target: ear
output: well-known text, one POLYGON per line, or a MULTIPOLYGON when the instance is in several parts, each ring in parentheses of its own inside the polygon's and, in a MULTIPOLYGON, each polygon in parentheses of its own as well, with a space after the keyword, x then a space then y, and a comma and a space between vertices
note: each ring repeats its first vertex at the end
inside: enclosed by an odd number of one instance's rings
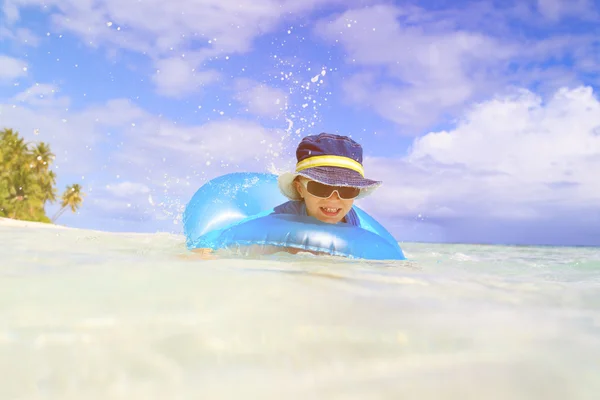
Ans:
POLYGON ((304 195, 302 190, 302 186, 303 186, 298 180, 294 180, 294 183, 296 190, 302 199, 303 197, 304 199, 304 195))

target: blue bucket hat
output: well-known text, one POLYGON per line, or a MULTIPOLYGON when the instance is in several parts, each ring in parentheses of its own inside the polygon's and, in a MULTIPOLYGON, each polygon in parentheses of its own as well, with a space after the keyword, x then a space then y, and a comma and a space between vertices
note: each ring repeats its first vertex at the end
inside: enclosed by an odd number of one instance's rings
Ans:
POLYGON ((302 139, 296 151, 297 162, 295 172, 288 172, 278 176, 278 185, 281 192, 288 198, 292 200, 301 200, 293 182, 298 175, 327 185, 356 187, 361 189, 358 199, 367 196, 380 186, 382 182, 364 178, 362 146, 348 137, 326 133, 322 133, 318 135, 311 135, 302 139))

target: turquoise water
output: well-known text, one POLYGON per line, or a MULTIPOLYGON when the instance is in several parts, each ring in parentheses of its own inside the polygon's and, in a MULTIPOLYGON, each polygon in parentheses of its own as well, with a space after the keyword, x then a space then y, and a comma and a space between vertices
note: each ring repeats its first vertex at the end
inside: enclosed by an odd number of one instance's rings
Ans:
POLYGON ((36 226, 21 227, 0 224, 0 236, 3 246, 0 267, 0 399, 251 399, 596 399, 600 390, 600 248, 517 247, 402 243, 409 262, 360 262, 308 255, 275 255, 266 258, 199 260, 188 256, 181 236, 162 234, 121 234, 36 226))

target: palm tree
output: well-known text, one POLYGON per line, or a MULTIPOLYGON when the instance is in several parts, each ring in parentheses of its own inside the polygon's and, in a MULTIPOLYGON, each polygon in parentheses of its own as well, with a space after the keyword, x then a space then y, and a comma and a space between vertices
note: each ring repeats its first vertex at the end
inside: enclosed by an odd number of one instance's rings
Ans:
POLYGON ((12 172, 10 177, 8 187, 8 195, 6 199, 10 205, 12 211, 9 215, 13 218, 24 219, 33 219, 35 213, 35 209, 42 208, 44 203, 41 199, 43 198, 43 194, 42 189, 38 183, 35 175, 31 174, 27 167, 21 167, 12 172))
POLYGON ((49 170, 51 164, 55 157, 46 143, 40 141, 33 149, 31 153, 33 158, 30 168, 37 174, 39 183, 42 188, 42 199, 43 203, 56 201, 56 191, 55 187, 56 181, 56 174, 52 171, 49 170))
POLYGON ((51 151, 49 145, 43 142, 41 142, 36 144, 33 148, 31 152, 34 158, 33 162, 35 170, 39 172, 43 171, 47 171, 55 156, 51 151))
POLYGON ((41 188, 39 199, 41 203, 40 206, 43 208, 46 202, 52 203, 56 201, 56 190, 55 186, 56 182, 56 175, 53 171, 49 170, 51 164, 55 157, 46 143, 40 142, 34 146, 31 152, 32 159, 29 165, 31 171, 36 175, 37 183, 41 188))
POLYGON ((52 171, 48 171, 40 177, 40 184, 42 191, 42 199, 43 203, 49 202, 53 204, 56 200, 56 190, 55 186, 56 182, 56 174, 52 171))
POLYGON ((28 146, 24 139, 19 137, 17 133, 9 129, 5 129, 0 135, 0 141, 2 144, 2 151, 0 152, 1 156, 0 160, 3 167, 0 171, 5 178, 13 170, 19 166, 24 162, 28 152, 28 146))
POLYGON ((74 184, 69 186, 68 185, 62 196, 61 208, 55 215, 52 219, 53 222, 62 215, 69 206, 73 212, 77 212, 75 211, 82 205, 84 195, 86 194, 81 192, 82 187, 78 184, 74 184))
MULTIPOLYGON (((44 222, 53 222, 46 216, 45 207, 47 202, 53 203, 57 200, 56 185, 56 174, 50 168, 55 157, 48 144, 41 142, 34 144, 26 143, 19 133, 10 129, 0 130, 0 216, 44 222)), ((80 185, 70 185, 62 197, 62 208, 54 218, 58 218, 69 206, 74 212, 81 205, 83 196, 80 185)))
POLYGON ((27 209, 31 209, 30 200, 34 200, 38 190, 36 183, 29 171, 30 157, 29 149, 23 138, 19 137, 18 133, 6 128, 5 130, 0 133, 0 162, 1 166, 0 173, 2 196, 0 200, 3 203, 0 212, 3 215, 21 219, 22 218, 26 219, 27 209))

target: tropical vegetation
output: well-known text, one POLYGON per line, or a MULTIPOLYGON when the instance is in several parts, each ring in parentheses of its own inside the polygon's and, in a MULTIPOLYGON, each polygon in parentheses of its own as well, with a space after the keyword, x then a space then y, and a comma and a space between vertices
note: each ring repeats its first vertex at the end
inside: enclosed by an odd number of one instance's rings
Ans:
POLYGON ((5 129, 0 132, 0 217, 6 217, 16 219, 52 223, 69 208, 74 212, 81 206, 84 194, 79 184, 69 185, 60 197, 61 207, 52 219, 48 218, 45 211, 46 204, 57 202, 56 175, 50 168, 55 156, 46 142, 28 143, 17 132, 10 129, 5 129))

